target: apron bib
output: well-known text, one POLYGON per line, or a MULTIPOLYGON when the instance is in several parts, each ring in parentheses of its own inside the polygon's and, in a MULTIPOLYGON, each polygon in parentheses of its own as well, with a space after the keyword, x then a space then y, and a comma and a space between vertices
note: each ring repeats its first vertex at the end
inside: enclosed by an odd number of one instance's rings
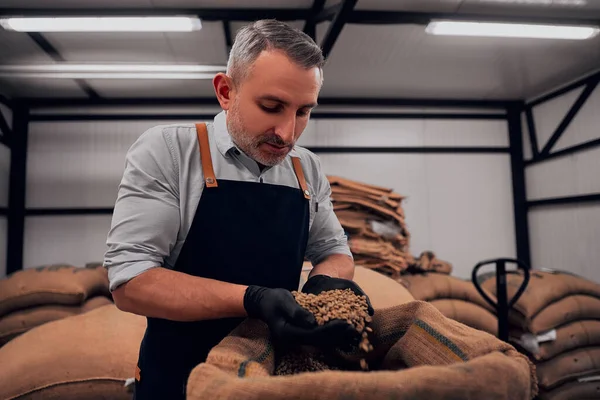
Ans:
MULTIPOLYGON (((279 185, 216 179, 213 168, 206 125, 196 124, 205 185, 191 227, 173 270, 197 276, 243 285, 258 285, 273 288, 297 290, 308 239, 309 219, 309 194, 299 158, 291 158, 300 189, 279 185)), ((205 361, 209 351, 237 326, 244 318, 234 318, 189 322, 183 322, 147 317, 147 328, 141 344, 135 386, 135 400, 155 399, 168 400, 185 399, 185 388, 189 374, 196 365, 205 361)))

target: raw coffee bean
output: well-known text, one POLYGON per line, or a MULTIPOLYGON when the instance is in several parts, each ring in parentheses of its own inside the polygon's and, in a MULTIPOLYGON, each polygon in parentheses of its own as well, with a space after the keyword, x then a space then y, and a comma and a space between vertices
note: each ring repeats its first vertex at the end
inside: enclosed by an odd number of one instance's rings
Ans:
MULTIPOLYGON (((368 313, 368 306, 365 296, 358 296, 350 289, 336 290, 323 292, 318 295, 296 292, 292 292, 297 302, 314 315, 319 326, 334 320, 343 320, 354 327, 361 335, 361 339, 357 347, 364 354, 374 350, 368 339, 368 334, 374 331, 366 325, 372 320, 368 313)), ((285 354, 281 359, 275 371, 275 375, 288 375, 303 372, 312 372, 338 368, 326 364, 324 360, 318 355, 302 353, 285 354)), ((360 362, 361 369, 368 370, 368 365, 364 357, 360 362)))

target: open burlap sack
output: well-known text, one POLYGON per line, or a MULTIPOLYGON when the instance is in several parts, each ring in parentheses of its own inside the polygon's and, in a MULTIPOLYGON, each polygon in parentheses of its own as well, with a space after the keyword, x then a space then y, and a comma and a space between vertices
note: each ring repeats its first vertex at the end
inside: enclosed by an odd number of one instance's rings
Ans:
POLYGON ((80 305, 88 298, 99 295, 110 297, 108 278, 106 269, 101 267, 89 268, 78 267, 67 265, 54 265, 35 268, 31 268, 18 271, 0 280, 0 317, 13 311, 41 305, 53 304, 80 305))
POLYGON ((445 317, 430 304, 420 301, 413 302, 376 311, 371 326, 374 332, 370 340, 376 349, 372 352, 379 360, 370 360, 369 365, 380 365, 380 370, 369 372, 331 371, 299 374, 295 376, 274 376, 275 352, 269 339, 268 328, 263 322, 250 319, 245 321, 211 351, 206 362, 195 367, 188 378, 187 399, 253 400, 290 399, 300 400, 335 399, 458 399, 480 398, 483 392, 486 399, 532 399, 537 392, 535 368, 530 361, 511 346, 484 332, 473 329, 445 317))
POLYGON ((561 354, 549 360, 536 364, 539 387, 545 390, 549 390, 565 382, 584 376, 600 374, 600 347, 589 347, 578 349, 561 354))
POLYGON ((363 289, 368 296, 374 309, 382 309, 414 301, 414 297, 410 293, 405 287, 396 281, 380 273, 363 267, 356 266, 353 280, 363 289))
POLYGON ((538 400, 585 400, 600 399, 600 381, 583 382, 573 381, 560 386, 550 391, 545 391, 540 393, 538 400))
MULTIPOLYGON (((539 313, 544 309, 554 303, 568 296, 575 295, 585 295, 600 298, 600 285, 593 282, 572 274, 559 272, 551 272, 532 270, 530 273, 530 280, 526 289, 513 307, 514 312, 519 314, 516 318, 524 321, 528 323, 539 313)), ((513 297, 523 282, 523 274, 520 272, 508 274, 507 279, 507 294, 509 299, 513 297)), ((481 286, 495 295, 496 295, 496 279, 494 277, 485 281, 481 286)))
POLYGON ((126 379, 134 377, 140 345, 146 326, 146 319, 140 316, 118 310, 115 305, 106 305, 86 313, 47 323, 31 330, 12 340, 0 349, 0 399, 39 400, 46 399, 79 400, 114 399, 132 399, 131 386, 127 389, 124 385, 126 379))
POLYGON ((497 336, 498 321, 496 316, 489 311, 478 305, 461 300, 451 299, 443 299, 439 300, 432 300, 430 303, 438 309, 446 317, 454 320, 476 329, 482 330, 491 334, 497 336))
MULTIPOLYGON (((443 299, 454 299, 463 300, 480 306, 492 312, 496 311, 480 296, 472 282, 460 279, 456 277, 440 273, 430 272, 432 273, 414 274, 403 275, 399 280, 417 300, 429 301, 443 299)), ((492 299, 495 297, 488 293, 492 299)))
POLYGON ((559 354, 581 348, 596 346, 600 347, 600 321, 596 320, 585 320, 581 321, 576 321, 563 326, 556 329, 556 339, 551 341, 547 341, 539 343, 539 351, 531 356, 538 361, 544 361, 553 358, 559 354))
POLYGON ((46 323, 86 312, 105 305, 112 304, 111 300, 104 296, 96 296, 84 302, 81 306, 77 305, 56 305, 52 304, 48 305, 38 306, 22 310, 15 311, 0 318, 0 347, 17 336, 31 329, 46 323))
POLYGON ((519 313, 512 311, 509 315, 510 324, 515 328, 519 327, 521 331, 538 334, 561 326, 571 322, 589 319, 600 319, 600 299, 598 298, 585 295, 574 295, 563 298, 543 309, 532 319, 526 318, 519 313))

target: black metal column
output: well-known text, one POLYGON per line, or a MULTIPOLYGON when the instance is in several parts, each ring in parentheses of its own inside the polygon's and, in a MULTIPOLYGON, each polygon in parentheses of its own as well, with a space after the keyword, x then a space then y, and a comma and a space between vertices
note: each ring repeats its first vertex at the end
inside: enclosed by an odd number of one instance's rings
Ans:
POLYGON ((521 261, 527 265, 531 266, 527 204, 525 177, 525 166, 523 152, 523 143, 521 117, 522 107, 518 105, 508 107, 507 112, 508 128, 509 132, 510 154, 512 177, 513 198, 517 257, 521 261))
POLYGON ((13 124, 11 145, 11 155, 9 189, 7 255, 6 271, 8 275, 23 268, 24 231, 25 217, 26 170, 27 161, 28 127, 29 110, 26 105, 18 103, 13 107, 13 124))

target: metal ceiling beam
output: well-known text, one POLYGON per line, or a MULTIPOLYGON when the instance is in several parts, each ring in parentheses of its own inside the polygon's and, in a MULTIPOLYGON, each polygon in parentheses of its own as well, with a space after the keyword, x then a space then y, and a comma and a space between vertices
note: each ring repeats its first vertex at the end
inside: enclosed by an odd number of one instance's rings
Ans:
POLYGON ((589 83, 580 95, 561 122, 552 136, 540 152, 540 156, 548 156, 552 148, 560 138, 593 92, 600 82, 600 76, 593 81, 589 83))
MULTIPOLYGON (((58 51, 41 33, 35 32, 29 32, 28 35, 47 55, 55 61, 60 62, 65 62, 65 59, 58 51)), ((72 79, 80 88, 84 92, 91 98, 100 98, 99 94, 83 79, 72 79)))
POLYGON ((239 8, 129 8, 0 8, 0 16, 79 16, 83 17, 88 16, 171 16, 188 15, 197 16, 205 21, 221 21, 225 20, 234 21, 253 21, 265 18, 273 18, 283 21, 306 20, 310 15, 310 9, 287 8, 283 9, 263 8, 253 8, 249 9, 239 8))
POLYGON ((536 106, 549 101, 553 99, 561 96, 571 91, 587 84, 596 80, 600 78, 600 70, 588 76, 586 76, 570 84, 527 103, 527 106, 532 108, 536 106))
POLYGON ((225 40, 227 56, 228 57, 230 52, 233 45, 231 27, 230 21, 227 20, 222 22, 223 23, 223 27, 225 40))
POLYGON ((343 0, 339 9, 335 15, 321 44, 323 56, 327 59, 344 26, 351 14, 358 0, 343 0))
POLYGON ((600 18, 580 18, 527 16, 512 14, 493 14, 451 13, 427 12, 389 11, 381 11, 355 10, 348 18, 347 23, 376 25, 383 24, 412 24, 425 25, 434 20, 448 20, 498 22, 530 23, 555 24, 600 25, 600 18))
POLYGON ((326 0, 314 0, 310 13, 311 13, 310 17, 306 20, 303 31, 316 41, 316 31, 317 17, 324 7, 326 0))
MULTIPOLYGON (((322 97, 318 100, 320 105, 370 107, 413 107, 436 108, 456 108, 489 109, 503 110, 509 107, 522 105, 521 101, 512 99, 500 100, 454 99, 401 98, 356 98, 322 97)), ((206 106, 219 106, 215 97, 200 97, 196 98, 117 98, 111 99, 103 98, 93 99, 71 98, 19 98, 19 100, 33 108, 53 108, 99 106, 173 106, 177 105, 206 106)))
POLYGON ((4 144, 8 145, 8 141, 11 135, 12 135, 12 131, 7 122, 2 112, 0 112, 0 140, 2 140, 4 144))
POLYGON ((600 146, 600 139, 595 139, 590 141, 589 141, 576 145, 559 150, 553 152, 545 156, 541 156, 532 159, 525 162, 526 167, 527 166, 543 162, 547 160, 556 158, 568 155, 573 154, 579 153, 585 150, 589 150, 600 146))

